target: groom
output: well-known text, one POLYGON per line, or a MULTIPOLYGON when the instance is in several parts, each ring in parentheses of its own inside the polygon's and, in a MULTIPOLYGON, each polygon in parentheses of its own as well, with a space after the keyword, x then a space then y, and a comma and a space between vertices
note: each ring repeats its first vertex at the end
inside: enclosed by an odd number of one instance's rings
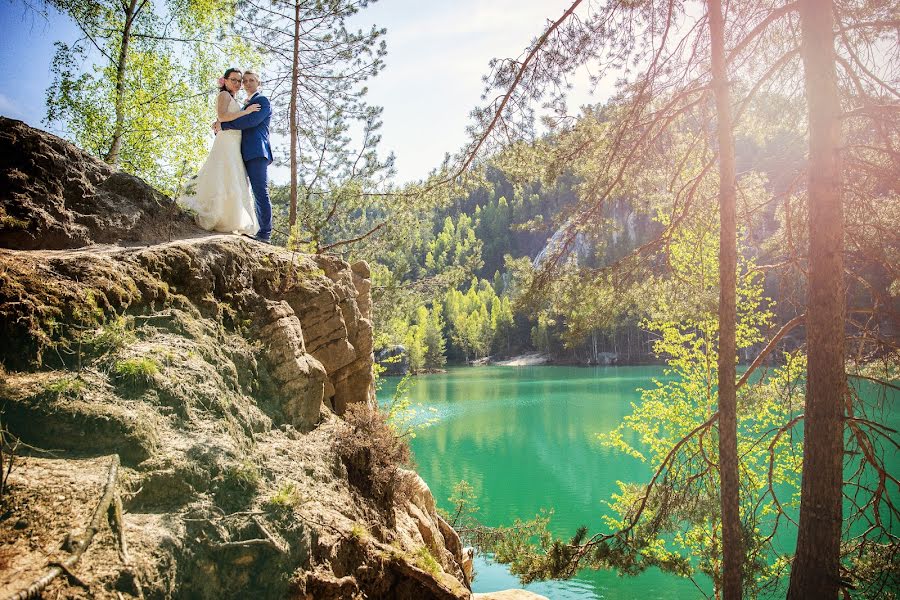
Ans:
POLYGON ((243 108, 253 104, 260 104, 260 110, 228 122, 221 123, 220 128, 226 130, 242 130, 241 151, 255 200, 257 217, 260 228, 255 237, 259 241, 269 244, 272 230, 272 209, 267 187, 267 169, 273 158, 269 137, 269 124, 272 112, 269 100, 257 91, 260 85, 259 75, 247 70, 243 75, 242 82, 248 96, 243 108))

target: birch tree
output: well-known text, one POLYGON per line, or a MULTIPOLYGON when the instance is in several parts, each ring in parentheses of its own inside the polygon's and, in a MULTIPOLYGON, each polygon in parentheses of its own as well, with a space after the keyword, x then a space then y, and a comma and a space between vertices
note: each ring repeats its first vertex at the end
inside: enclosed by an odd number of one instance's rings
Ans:
POLYGON ((170 193, 174 192, 180 178, 195 167, 207 143, 209 112, 208 100, 215 92, 215 78, 219 75, 223 58, 243 55, 241 45, 235 39, 216 35, 232 13, 231 5, 212 2, 194 2, 139 0, 50 0, 46 3, 69 16, 84 36, 72 44, 57 42, 51 68, 53 79, 47 91, 47 123, 59 127, 83 148, 170 193))

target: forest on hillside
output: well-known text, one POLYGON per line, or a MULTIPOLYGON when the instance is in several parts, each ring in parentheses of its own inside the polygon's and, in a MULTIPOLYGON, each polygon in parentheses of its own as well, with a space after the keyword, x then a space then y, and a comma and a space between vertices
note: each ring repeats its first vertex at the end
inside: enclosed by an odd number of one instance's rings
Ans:
POLYGON ((197 166, 209 99, 189 82, 212 79, 224 55, 264 66, 264 84, 276 107, 272 126, 286 141, 276 158, 290 169, 291 182, 272 186, 276 243, 291 251, 332 254, 369 263, 372 273, 376 349, 404 346, 412 372, 534 351, 574 364, 664 362, 676 380, 653 387, 606 443, 655 466, 655 476, 644 485, 625 485, 611 503, 618 517, 555 540, 537 523, 484 541, 525 580, 571 576, 586 565, 634 574, 653 566, 683 575, 698 570, 712 578, 717 598, 763 595, 786 582, 788 598, 893 597, 900 584, 899 475, 887 467, 900 442, 883 418, 896 400, 900 330, 900 9, 895 3, 848 0, 573 2, 566 11, 534 26, 536 36, 517 58, 492 60, 482 106, 474 108, 468 144, 414 184, 393 183, 393 157, 380 151, 381 108, 367 103, 364 84, 384 67, 386 30, 349 30, 345 23, 366 1, 213 3, 71 1, 49 2, 72 16, 87 35, 76 46, 59 45, 48 95, 48 123, 62 123, 74 142, 173 195, 197 166), (572 115, 564 102, 569 76, 587 67, 594 81, 615 77, 615 94, 572 115), (139 82, 151 75, 173 82, 165 94, 184 99, 157 112, 139 82), (771 540, 785 528, 797 533, 796 552, 780 553, 771 540), (169 130, 182 144, 162 144, 154 132, 169 130), (863 398, 859 386, 872 385, 877 392, 863 398))

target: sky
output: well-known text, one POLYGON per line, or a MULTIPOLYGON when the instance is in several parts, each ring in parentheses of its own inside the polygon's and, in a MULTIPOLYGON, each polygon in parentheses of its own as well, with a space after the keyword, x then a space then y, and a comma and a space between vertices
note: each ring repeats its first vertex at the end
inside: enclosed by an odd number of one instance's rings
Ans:
MULTIPOLYGON (((370 103, 383 106, 382 154, 392 151, 396 154, 397 183, 421 179, 439 165, 446 153, 453 153, 465 143, 470 111, 479 103, 490 58, 518 57, 549 20, 559 18, 572 0, 456 0, 452 2, 433 0, 379 0, 354 17, 351 26, 367 29, 373 24, 387 29, 388 53, 385 70, 368 84, 370 103)), ((32 126, 48 128, 41 122, 45 114, 45 91, 51 80, 50 69, 54 40, 73 41, 79 37, 77 29, 68 17, 54 13, 46 20, 27 10, 22 0, 0 0, 0 24, 4 33, 0 38, 0 64, 7 75, 13 74, 0 89, 0 114, 23 120, 32 126)), ((574 91, 572 106, 604 99, 589 97, 585 89, 574 91)), ((273 171, 273 180, 280 184, 288 178, 287 169, 273 171)))

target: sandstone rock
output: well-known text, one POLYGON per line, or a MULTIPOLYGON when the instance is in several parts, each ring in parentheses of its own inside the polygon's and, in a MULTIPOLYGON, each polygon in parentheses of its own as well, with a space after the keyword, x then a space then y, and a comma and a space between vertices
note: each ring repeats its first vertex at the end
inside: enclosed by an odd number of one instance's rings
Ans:
MULTIPOLYGON (((462 567, 465 572, 466 550, 471 550, 471 548, 463 549, 461 543, 458 533, 438 514, 437 521, 440 532, 444 540, 444 544, 447 550, 454 556, 462 556, 463 560, 462 567)), ((471 582, 471 573, 467 573, 467 579, 471 582)))
POLYGON ((27 126, 22 122, 0 117, 0 214, 0 247, 19 249, 53 249, 72 248, 101 243, 144 244, 203 234, 187 213, 176 206, 174 202, 139 179, 118 171, 59 137, 27 126))
POLYGON ((367 264, 350 265, 335 257, 299 255, 232 235, 209 235, 168 241, 197 233, 189 217, 149 186, 94 159, 60 139, 0 117, 0 183, 9 194, 0 197, 0 391, 5 425, 26 442, 60 450, 51 458, 31 457, 13 471, 10 504, 34 511, 0 521, 0 538, 12 548, 10 569, 0 569, 0 596, 12 595, 34 580, 18 566, 32 563, 39 577, 48 560, 45 546, 34 539, 58 540, 76 524, 86 523, 104 484, 109 457, 87 458, 115 452, 121 455, 118 488, 126 505, 123 519, 133 566, 122 567, 114 535, 101 531, 78 567, 83 588, 72 591, 66 578, 58 578, 47 591, 48 597, 147 598, 367 598, 389 600, 470 600, 457 535, 435 512, 433 497, 421 478, 410 472, 413 500, 386 506, 350 482, 333 442, 344 422, 323 406, 344 409, 353 402, 374 403, 370 282, 367 264), (161 241, 148 247, 127 246, 161 241))
POLYGON ((463 559, 462 568, 467 581, 471 582, 474 574, 474 558, 475 550, 471 547, 467 547, 462 550, 463 559))
POLYGON ((358 293, 357 303, 363 318, 371 320, 372 315, 371 311, 372 307, 370 269, 368 263, 364 261, 359 261, 350 266, 353 276, 353 283, 358 293))
POLYGON ((324 395, 324 382, 327 374, 322 364, 306 352, 301 324, 287 302, 269 302, 266 317, 271 320, 260 328, 259 339, 262 341, 273 377, 278 385, 278 392, 282 399, 281 409, 285 422, 299 429, 308 429, 314 426, 318 420, 324 395))
POLYGON ((436 516, 436 504, 433 496, 426 482, 414 471, 404 470, 404 475, 407 479, 410 490, 410 501, 424 512, 431 516, 436 516))

